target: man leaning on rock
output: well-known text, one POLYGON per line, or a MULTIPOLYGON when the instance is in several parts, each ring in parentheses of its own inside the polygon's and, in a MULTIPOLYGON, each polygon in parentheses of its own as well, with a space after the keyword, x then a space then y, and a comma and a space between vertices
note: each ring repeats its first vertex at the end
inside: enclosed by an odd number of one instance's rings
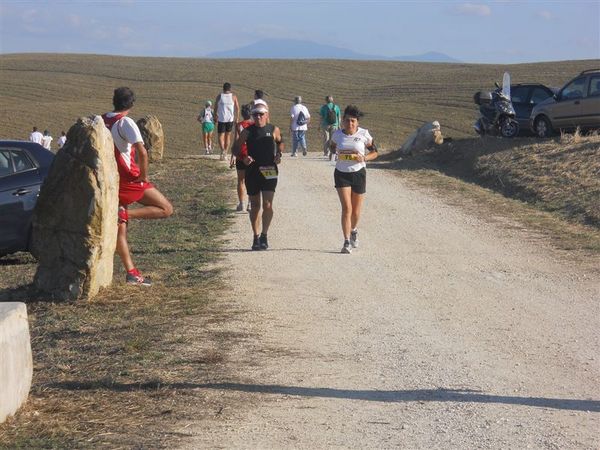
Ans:
POLYGON ((116 158, 120 181, 119 186, 119 205, 118 218, 117 251, 127 272, 126 277, 126 283, 147 286, 151 285, 150 279, 141 275, 140 271, 134 265, 129 249, 127 238, 127 226, 129 219, 154 219, 170 217, 174 211, 172 205, 156 187, 148 181, 148 153, 143 143, 143 139, 137 124, 131 118, 127 117, 135 102, 135 96, 132 90, 127 87, 121 87, 114 90, 113 101, 114 110, 103 115, 104 123, 111 132, 114 141, 116 158), (128 206, 137 202, 143 206, 129 210, 128 206), (136 153, 138 157, 139 167, 136 163, 136 153))

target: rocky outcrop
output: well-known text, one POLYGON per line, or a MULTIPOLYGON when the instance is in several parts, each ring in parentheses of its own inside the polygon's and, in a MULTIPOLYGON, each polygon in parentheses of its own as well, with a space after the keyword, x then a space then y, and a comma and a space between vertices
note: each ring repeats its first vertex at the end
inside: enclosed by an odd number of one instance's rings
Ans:
POLYGON ((32 253, 39 259, 34 283, 39 290, 61 300, 90 299, 95 296, 100 288, 112 284, 114 251, 116 244, 119 179, 116 164, 112 137, 100 116, 81 118, 69 130, 66 143, 56 155, 47 178, 42 186, 33 216, 32 253))
POLYGON ((152 162, 162 160, 164 149, 164 135, 162 125, 156 116, 152 115, 148 115, 136 121, 141 133, 145 147, 149 155, 149 161, 152 162))
POLYGON ((443 143, 444 139, 441 131, 441 127, 438 121, 434 121, 425 124, 412 133, 402 145, 400 150, 402 154, 413 154, 427 149, 435 145, 439 145, 443 143))

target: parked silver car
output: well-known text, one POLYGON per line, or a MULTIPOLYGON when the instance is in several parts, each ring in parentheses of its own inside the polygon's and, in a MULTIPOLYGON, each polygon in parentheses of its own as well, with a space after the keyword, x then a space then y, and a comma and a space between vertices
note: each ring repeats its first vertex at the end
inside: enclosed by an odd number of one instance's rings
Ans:
POLYGON ((583 129, 600 129, 600 69, 582 71, 577 77, 567 83, 557 94, 534 107, 530 117, 530 125, 533 132, 539 137, 550 137, 555 131, 564 130, 569 130, 579 127, 583 129))

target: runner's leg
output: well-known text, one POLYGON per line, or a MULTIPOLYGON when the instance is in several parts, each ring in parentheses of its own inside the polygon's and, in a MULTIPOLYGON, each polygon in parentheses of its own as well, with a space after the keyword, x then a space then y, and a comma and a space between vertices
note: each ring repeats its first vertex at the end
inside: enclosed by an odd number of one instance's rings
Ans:
POLYGON ((352 192, 351 195, 351 203, 352 207, 351 218, 351 230, 356 229, 359 221, 363 202, 364 198, 364 194, 360 194, 352 192))
POLYGON ((263 203, 262 205, 263 209, 262 218, 262 233, 266 235, 268 232, 269 227, 273 217, 273 202, 275 191, 262 191, 262 199, 263 203))
POLYGON ((259 215, 261 207, 261 197, 260 193, 256 195, 249 196, 251 207, 250 213, 249 215, 254 236, 259 235, 260 224, 259 215))
POLYGON ((129 218, 138 219, 154 219, 165 218, 171 216, 173 212, 173 207, 171 204, 157 188, 150 188, 145 191, 143 197, 137 202, 145 206, 138 208, 128 210, 129 218))
POLYGON ((243 201, 245 197, 245 170, 237 170, 237 192, 239 203, 243 203, 243 201))
POLYGON ((349 240, 351 229, 352 204, 351 195, 351 187, 347 186, 349 187, 336 188, 340 201, 342 207, 341 216, 341 224, 344 237, 345 240, 349 240))
POLYGON ((225 150, 226 146, 225 142, 226 136, 227 133, 223 132, 219 132, 221 133, 218 133, 218 137, 219 145, 221 153, 221 159, 224 159, 226 151, 225 150))

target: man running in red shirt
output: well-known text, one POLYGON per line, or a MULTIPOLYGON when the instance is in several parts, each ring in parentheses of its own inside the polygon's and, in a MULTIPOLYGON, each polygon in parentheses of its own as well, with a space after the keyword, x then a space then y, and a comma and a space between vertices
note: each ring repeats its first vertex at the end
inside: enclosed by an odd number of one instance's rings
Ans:
POLYGON ((115 88, 113 99, 114 111, 107 113, 102 116, 107 127, 111 132, 114 142, 114 150, 120 179, 119 188, 119 198, 117 251, 127 272, 126 283, 150 286, 152 281, 147 277, 143 277, 132 261, 127 240, 127 224, 130 219, 152 219, 169 217, 173 212, 173 206, 155 186, 148 181, 148 157, 141 134, 137 125, 131 118, 127 117, 135 101, 134 91, 126 87, 115 88), (136 202, 144 206, 128 211, 128 206, 136 202), (135 160, 136 152, 139 160, 139 167, 135 160))

